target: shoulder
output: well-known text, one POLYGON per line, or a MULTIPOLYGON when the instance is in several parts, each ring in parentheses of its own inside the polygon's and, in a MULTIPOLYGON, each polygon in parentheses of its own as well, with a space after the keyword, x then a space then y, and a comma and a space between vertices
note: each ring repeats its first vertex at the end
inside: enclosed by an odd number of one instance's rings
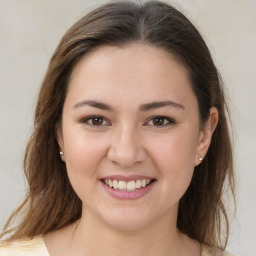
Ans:
POLYGON ((201 256, 235 256, 231 254, 226 251, 224 251, 219 248, 215 248, 206 246, 207 245, 202 245, 202 251, 201 256))
POLYGON ((49 256, 49 254, 47 250, 43 239, 42 236, 38 236, 31 239, 22 239, 10 242, 0 241, 0 256, 28 256, 34 256, 32 255, 39 256, 49 256))

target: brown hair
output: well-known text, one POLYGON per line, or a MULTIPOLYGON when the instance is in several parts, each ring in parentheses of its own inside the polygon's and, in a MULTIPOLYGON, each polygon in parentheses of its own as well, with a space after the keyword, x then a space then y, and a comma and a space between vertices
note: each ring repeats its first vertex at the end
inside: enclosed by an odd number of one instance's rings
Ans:
POLYGON ((63 106, 71 73, 76 65, 86 54, 94 49, 103 45, 112 45, 119 46, 130 43, 139 42, 155 46, 164 49, 174 55, 188 69, 192 86, 198 101, 201 122, 204 123, 208 119, 210 107, 215 106, 219 111, 219 122, 213 135, 211 144, 203 162, 195 168, 191 184, 179 203, 177 226, 180 231, 199 242, 212 246, 222 245, 224 249, 227 242, 229 228, 226 210, 223 201, 223 195, 226 186, 234 194, 234 183, 232 151, 226 116, 226 106, 222 83, 207 46, 198 31, 186 17, 170 5, 157 1, 151 1, 143 3, 137 3, 126 1, 119 1, 106 4, 92 11, 82 18, 69 29, 62 39, 52 57, 46 74, 42 84, 35 113, 34 130, 28 143, 24 161, 24 168, 29 187, 25 201, 11 216, 6 225, 4 234, 10 234, 9 239, 15 239, 23 237, 30 237, 56 230, 74 222, 81 217, 81 201, 73 190, 67 176, 65 164, 59 159, 59 148, 56 138, 56 126, 61 120, 63 106), (19 216, 22 218, 16 228, 10 228, 12 220, 19 216), (221 242, 223 222, 226 229, 224 237, 224 246, 221 242))

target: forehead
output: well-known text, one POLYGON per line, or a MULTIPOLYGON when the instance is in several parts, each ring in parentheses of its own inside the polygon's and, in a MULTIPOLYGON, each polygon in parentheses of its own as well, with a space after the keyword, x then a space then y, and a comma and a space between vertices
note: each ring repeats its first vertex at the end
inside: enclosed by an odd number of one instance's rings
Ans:
POLYGON ((68 94, 78 97, 93 97, 102 100, 110 98, 113 102, 117 99, 129 100, 134 103, 136 100, 145 101, 155 101, 158 97, 162 100, 173 100, 168 97, 174 98, 179 101, 183 101, 190 97, 194 97, 187 69, 171 54, 164 50, 151 45, 141 44, 131 44, 120 47, 114 46, 104 46, 96 49, 90 52, 77 64, 72 73, 69 86, 68 94))

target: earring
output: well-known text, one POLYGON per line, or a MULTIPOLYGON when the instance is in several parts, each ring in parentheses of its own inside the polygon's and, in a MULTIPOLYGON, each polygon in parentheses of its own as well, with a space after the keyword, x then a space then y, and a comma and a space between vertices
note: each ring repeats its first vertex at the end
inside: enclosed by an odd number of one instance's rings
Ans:
POLYGON ((201 161, 204 159, 201 157, 199 157, 198 160, 201 161))
POLYGON ((64 154, 61 150, 60 155, 61 159, 64 159, 64 154))

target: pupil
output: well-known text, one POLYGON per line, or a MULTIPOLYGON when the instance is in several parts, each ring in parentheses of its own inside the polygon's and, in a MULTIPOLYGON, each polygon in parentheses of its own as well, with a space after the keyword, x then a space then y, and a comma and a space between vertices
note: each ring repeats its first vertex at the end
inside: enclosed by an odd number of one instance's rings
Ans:
POLYGON ((153 121, 154 125, 163 125, 164 123, 164 119, 162 118, 155 118, 153 121))
POLYGON ((94 117, 92 121, 94 125, 101 125, 103 121, 103 119, 99 117, 95 117, 95 119, 94 117))

